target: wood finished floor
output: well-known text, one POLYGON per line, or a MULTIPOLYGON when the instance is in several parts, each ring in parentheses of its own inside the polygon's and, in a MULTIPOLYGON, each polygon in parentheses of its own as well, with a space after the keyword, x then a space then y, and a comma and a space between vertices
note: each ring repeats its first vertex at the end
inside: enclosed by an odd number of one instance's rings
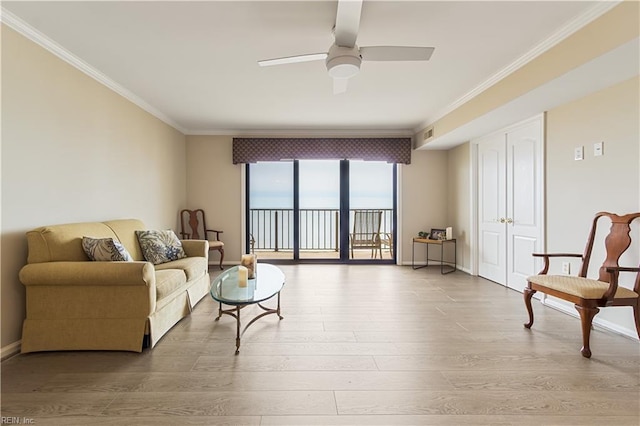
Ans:
MULTIPOLYGON (((579 320, 534 302, 536 321, 532 330, 522 328, 527 316, 521 294, 484 280, 459 272, 441 276, 438 267, 418 270, 395 266, 282 265, 288 281, 282 292, 282 322, 273 314, 254 323, 243 336, 240 355, 235 356, 235 319, 224 315, 218 322, 213 321, 217 306, 207 295, 190 316, 176 325, 154 348, 141 354, 121 352, 63 352, 20 355, 2 362, 2 415, 30 419, 37 425, 517 425, 640 425, 640 343, 631 339, 596 329, 592 334, 592 359, 582 358, 579 320)), ((242 318, 251 317, 246 309, 242 318)))

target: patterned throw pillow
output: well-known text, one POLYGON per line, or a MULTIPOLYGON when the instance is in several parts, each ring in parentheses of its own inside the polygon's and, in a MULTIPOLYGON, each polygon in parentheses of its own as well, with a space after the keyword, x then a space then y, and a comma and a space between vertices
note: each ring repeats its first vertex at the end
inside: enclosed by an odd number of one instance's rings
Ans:
POLYGON ((105 238, 83 237, 82 244, 83 249, 89 258, 93 261, 134 261, 131 256, 121 243, 111 238, 105 238))
POLYGON ((180 241, 176 235, 172 230, 145 230, 143 231, 135 231, 142 251, 145 259, 155 265, 187 257, 180 241))

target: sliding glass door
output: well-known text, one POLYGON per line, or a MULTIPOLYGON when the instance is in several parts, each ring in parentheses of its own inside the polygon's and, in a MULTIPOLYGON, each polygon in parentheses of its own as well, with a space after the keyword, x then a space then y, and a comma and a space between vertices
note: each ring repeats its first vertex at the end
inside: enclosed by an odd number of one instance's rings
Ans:
POLYGON ((294 260, 294 163, 290 161, 252 163, 247 174, 247 201, 248 206, 247 213, 247 247, 253 252, 266 254, 268 258, 294 260))
POLYGON ((298 189, 300 226, 299 239, 299 259, 340 259, 340 161, 334 160, 299 160, 299 185, 298 189))
POLYGON ((377 262, 392 263, 395 257, 394 252, 396 166, 390 163, 341 160, 297 160, 289 161, 256 163, 247 165, 247 247, 257 253, 261 259, 315 262, 377 262))
POLYGON ((393 259, 395 212, 394 190, 395 186, 395 165, 384 162, 375 162, 357 161, 351 160, 349 164, 349 203, 350 259, 393 259))

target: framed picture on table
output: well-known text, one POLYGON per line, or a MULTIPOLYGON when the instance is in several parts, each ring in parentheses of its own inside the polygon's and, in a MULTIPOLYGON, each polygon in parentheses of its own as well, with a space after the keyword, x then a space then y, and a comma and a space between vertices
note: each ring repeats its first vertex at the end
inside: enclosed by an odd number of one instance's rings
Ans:
POLYGON ((432 228, 429 235, 429 239, 434 240, 445 240, 446 238, 446 230, 444 229, 440 229, 432 228))

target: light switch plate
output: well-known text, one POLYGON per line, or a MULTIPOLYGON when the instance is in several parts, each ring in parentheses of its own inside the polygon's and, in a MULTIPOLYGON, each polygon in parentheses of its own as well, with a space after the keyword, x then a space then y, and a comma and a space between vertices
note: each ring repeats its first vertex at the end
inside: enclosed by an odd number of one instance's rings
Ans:
POLYGON ((594 143, 593 150, 594 148, 594 156, 602 156, 603 154, 603 142, 596 142, 598 143, 594 143))
POLYGON ((576 147, 574 151, 574 160, 583 160, 584 158, 584 153, 583 146, 579 146, 581 147, 576 147))

